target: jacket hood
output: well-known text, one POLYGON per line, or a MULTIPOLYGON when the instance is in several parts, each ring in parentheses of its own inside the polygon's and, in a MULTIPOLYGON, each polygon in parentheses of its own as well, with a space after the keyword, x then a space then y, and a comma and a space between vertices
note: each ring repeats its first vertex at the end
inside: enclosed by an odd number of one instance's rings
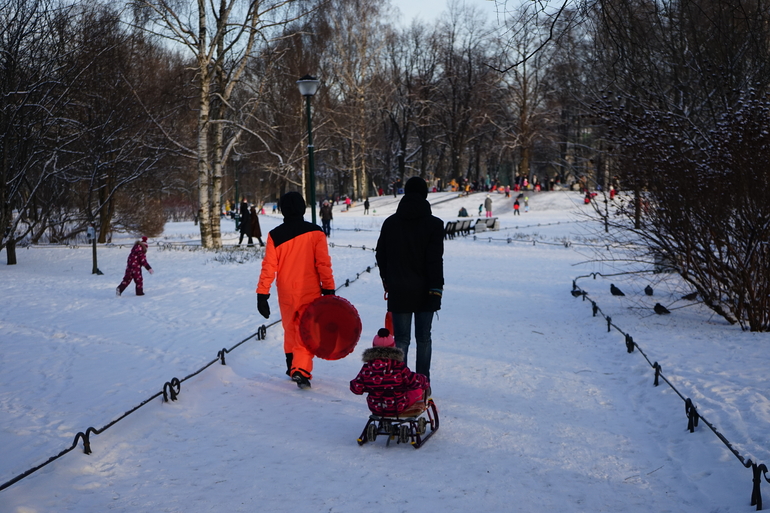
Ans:
POLYGON ((404 362, 404 355, 401 349, 393 347, 378 346, 376 347, 372 347, 365 350, 362 355, 362 360, 367 363, 379 359, 392 359, 400 362, 404 362))
POLYGON ((401 200, 397 208, 396 214, 407 219, 413 219, 430 216, 432 212, 430 204, 426 199, 414 194, 406 194, 401 200))
POLYGON ((424 179, 416 176, 410 178, 406 183, 404 187, 404 191, 406 195, 414 194, 426 200, 428 193, 428 189, 427 184, 424 179))
POLYGON ((287 219, 300 218, 304 215, 306 208, 306 204, 302 196, 297 192, 293 191, 285 194, 281 197, 280 204, 282 215, 287 219))

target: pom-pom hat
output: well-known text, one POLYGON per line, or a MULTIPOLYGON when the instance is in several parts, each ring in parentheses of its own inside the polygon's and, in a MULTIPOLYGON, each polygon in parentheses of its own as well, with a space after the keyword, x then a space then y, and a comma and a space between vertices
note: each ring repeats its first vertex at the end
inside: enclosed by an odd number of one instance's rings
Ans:
POLYGON ((373 347, 395 347, 395 343, 394 339, 389 330, 385 328, 380 328, 377 333, 373 340, 373 347))

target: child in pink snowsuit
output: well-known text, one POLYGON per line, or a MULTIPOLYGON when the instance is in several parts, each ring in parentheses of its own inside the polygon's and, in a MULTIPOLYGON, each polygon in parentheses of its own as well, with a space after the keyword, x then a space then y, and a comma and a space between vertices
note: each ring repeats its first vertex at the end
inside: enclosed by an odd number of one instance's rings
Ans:
POLYGON ((350 388, 352 392, 358 395, 368 392, 367 402, 370 410, 374 415, 389 416, 396 416, 414 406, 417 402, 425 400, 430 394, 430 385, 426 376, 413 372, 405 364, 403 351, 395 346, 394 339, 387 328, 381 328, 373 339, 373 347, 365 350, 362 356, 364 364, 356 378, 350 382, 350 388))
POLYGON ((116 289, 116 293, 119 297, 133 279, 136 289, 136 295, 140 296, 144 295, 143 290, 143 279, 141 267, 145 267, 152 275, 153 271, 146 259, 147 245, 147 237, 142 237, 142 239, 134 244, 127 260, 127 266, 123 280, 116 289))

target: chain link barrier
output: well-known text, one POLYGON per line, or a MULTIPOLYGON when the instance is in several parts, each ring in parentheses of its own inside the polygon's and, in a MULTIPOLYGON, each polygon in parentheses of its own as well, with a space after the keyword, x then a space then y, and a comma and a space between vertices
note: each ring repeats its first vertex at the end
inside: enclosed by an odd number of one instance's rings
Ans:
POLYGON ((611 317, 603 312, 596 302, 589 297, 588 293, 577 285, 577 280, 591 277, 595 278, 599 276, 604 278, 614 276, 645 273, 653 273, 656 271, 643 271, 609 274, 593 273, 575 278, 572 283, 571 295, 576 298, 581 296, 584 301, 590 301, 593 317, 602 316, 606 322, 608 334, 613 328, 624 336, 624 341, 628 354, 633 353, 635 349, 641 354, 654 371, 654 386, 659 386, 661 379, 683 400, 685 408, 685 415, 688 421, 687 429, 692 434, 701 422, 707 426, 742 464, 746 468, 752 469, 752 481, 751 506, 756 506, 757 511, 762 510, 761 482, 763 477, 769 484, 768 467, 764 464, 758 463, 744 457, 716 427, 699 413, 691 398, 684 396, 664 374, 661 365, 656 361, 652 361, 630 334, 625 332, 613 322, 611 317))
MULTIPOLYGON (((64 449, 41 464, 31 468, 8 481, 0 485, 0 492, 39 470, 75 449, 82 439, 84 454, 92 454, 90 436, 94 434, 98 435, 158 397, 162 396, 163 402, 176 401, 181 391, 181 384, 186 381, 196 376, 217 362, 226 365, 225 355, 231 352, 246 342, 253 339, 260 340, 266 339, 268 329, 280 323, 281 318, 269 324, 260 326, 255 333, 250 335, 228 349, 224 348, 217 352, 217 357, 207 363, 202 367, 181 379, 175 377, 164 383, 161 391, 146 399, 99 429, 89 426, 85 431, 77 433, 70 447, 64 449)), ((343 285, 335 289, 335 293, 343 287, 348 287, 357 280, 365 273, 371 273, 372 268, 377 266, 376 261, 372 266, 368 266, 363 272, 357 273, 355 278, 347 279, 343 285)), ((368 250, 372 248, 360 247, 354 248, 368 250)), ((354 247, 352 246, 336 246, 340 247, 354 247)), ((332 243, 330 247, 336 247, 332 243)))

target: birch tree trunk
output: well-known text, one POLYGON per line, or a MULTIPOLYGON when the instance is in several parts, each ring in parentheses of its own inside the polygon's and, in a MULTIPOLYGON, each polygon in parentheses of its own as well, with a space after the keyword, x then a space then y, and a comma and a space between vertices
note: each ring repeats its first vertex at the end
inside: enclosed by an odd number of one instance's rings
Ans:
POLYGON ((197 58, 199 78, 199 102, 197 149, 198 185, 199 201, 199 213, 201 244, 204 248, 213 248, 215 244, 210 224, 210 168, 208 158, 208 137, 210 106, 210 93, 211 83, 210 79, 209 56, 207 49, 207 32, 206 5, 205 0, 198 0, 198 19, 197 58))

